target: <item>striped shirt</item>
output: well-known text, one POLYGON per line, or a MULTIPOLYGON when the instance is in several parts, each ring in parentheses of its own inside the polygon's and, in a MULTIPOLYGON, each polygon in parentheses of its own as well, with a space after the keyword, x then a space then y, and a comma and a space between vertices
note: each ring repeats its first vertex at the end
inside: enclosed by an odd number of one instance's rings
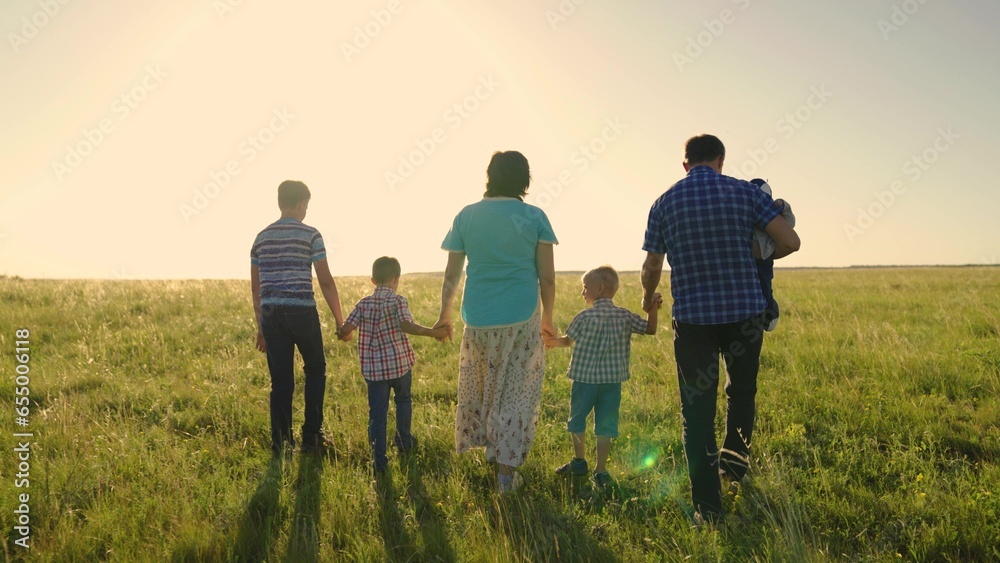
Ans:
POLYGON ((615 306, 611 298, 603 298, 595 300, 593 307, 580 312, 571 322, 567 330, 567 336, 575 342, 567 377, 574 381, 591 384, 603 384, 624 382, 629 378, 631 339, 632 333, 645 334, 648 322, 640 316, 624 308, 615 306))
POLYGON ((406 335, 400 328, 400 322, 405 321, 414 322, 406 299, 388 287, 378 286, 372 295, 363 298, 344 322, 357 327, 359 332, 358 347, 362 374, 365 379, 372 381, 391 380, 405 375, 415 365, 415 353, 406 335))
POLYGON ((312 264, 327 257, 322 237, 316 229, 306 225, 296 219, 286 218, 273 223, 259 233, 251 249, 251 265, 258 265, 261 290, 261 305, 316 307, 312 277, 312 264))
POLYGON ((678 322, 702 325, 723 324, 743 321, 764 310, 766 303, 763 297, 752 250, 753 227, 763 229, 781 213, 771 197, 751 183, 722 175, 707 166, 696 166, 659 198, 650 209, 643 250, 657 254, 666 254, 671 273, 672 316, 678 322))

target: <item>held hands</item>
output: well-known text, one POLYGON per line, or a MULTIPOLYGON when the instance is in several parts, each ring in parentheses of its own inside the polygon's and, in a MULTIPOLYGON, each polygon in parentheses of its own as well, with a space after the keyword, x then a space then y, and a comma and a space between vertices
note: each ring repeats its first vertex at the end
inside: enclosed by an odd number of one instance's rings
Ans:
POLYGON ((543 333, 542 337, 545 349, 550 349, 560 347, 561 339, 556 336, 543 333))
POLYGON ((341 326, 341 327, 337 329, 336 334, 338 340, 344 342, 348 342, 352 340, 353 336, 353 330, 347 330, 346 324, 341 326))
POLYGON ((550 338, 555 338, 558 336, 558 332, 551 320, 543 320, 541 324, 541 332, 544 341, 547 337, 550 338))
POLYGON ((453 328, 450 322, 443 324, 439 323, 435 327, 430 329, 430 333, 429 335, 439 342, 443 343, 449 340, 452 336, 453 328))
POLYGON ((452 339, 454 334, 454 327, 450 319, 440 318, 431 329, 434 331, 433 337, 440 342, 446 342, 452 339))
POLYGON ((642 303, 642 309, 647 313, 651 311, 654 307, 658 310, 662 308, 663 300, 662 295, 657 292, 650 297, 644 296, 642 303))
POLYGON ((543 343, 545 348, 549 349, 562 346, 562 339, 559 335, 558 331, 550 319, 547 321, 543 320, 541 330, 543 343))

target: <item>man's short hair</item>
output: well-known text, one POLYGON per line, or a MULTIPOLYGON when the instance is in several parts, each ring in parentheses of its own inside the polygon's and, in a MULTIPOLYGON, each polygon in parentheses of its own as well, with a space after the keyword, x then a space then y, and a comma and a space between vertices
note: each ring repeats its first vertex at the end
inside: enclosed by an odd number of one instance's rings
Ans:
POLYGON ((613 292, 617 292, 619 285, 619 276, 616 270, 608 264, 588 271, 584 276, 584 279, 590 279, 611 288, 613 292))
POLYGON ((306 184, 300 181, 286 180, 279 185, 278 190, 278 203, 280 209, 294 209, 300 202, 310 200, 311 194, 306 184))
POLYGON ((690 165, 713 161, 720 156, 725 156, 725 148, 721 140, 714 136, 708 134, 704 134, 690 138, 686 143, 685 148, 685 162, 690 165))
POLYGON ((494 197, 498 196, 522 199, 526 193, 531 180, 528 162, 525 156, 517 151, 494 152, 488 167, 487 172, 486 197, 494 197))
POLYGON ((401 267, 399 262, 396 258, 384 256, 379 258, 373 263, 372 272, 372 277, 376 284, 381 284, 386 283, 401 275, 401 267))

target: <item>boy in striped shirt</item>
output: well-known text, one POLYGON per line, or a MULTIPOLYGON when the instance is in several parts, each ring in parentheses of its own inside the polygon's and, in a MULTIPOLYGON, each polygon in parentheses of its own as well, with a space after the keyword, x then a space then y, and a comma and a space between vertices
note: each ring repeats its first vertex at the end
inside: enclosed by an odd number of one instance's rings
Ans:
POLYGON ((662 296, 656 294, 645 319, 628 310, 614 305, 613 300, 619 286, 619 276, 611 266, 602 266, 586 273, 582 278, 583 288, 582 295, 590 308, 579 313, 568 326, 566 336, 560 338, 548 337, 546 343, 548 347, 574 347, 567 376, 572 380, 570 417, 566 428, 572 435, 575 458, 555 471, 560 475, 584 476, 589 472, 585 455, 585 428, 587 416, 594 410, 597 457, 593 481, 603 489, 611 480, 606 465, 612 438, 618 437, 618 424, 622 382, 629 378, 631 334, 655 335, 657 328, 658 310, 662 303, 662 296))
POLYGON ((412 403, 411 396, 412 368, 415 363, 415 352, 405 334, 432 337, 443 342, 449 335, 448 327, 433 329, 415 323, 405 297, 397 294, 401 271, 398 259, 382 256, 373 263, 371 282, 376 286, 373 294, 362 299, 348 317, 337 335, 343 340, 347 340, 355 329, 359 330, 358 347, 362 374, 367 384, 369 409, 368 439, 373 451, 373 467, 376 475, 384 474, 388 463, 386 452, 386 429, 390 390, 394 393, 396 421, 395 445, 402 454, 412 450, 418 441, 411 435, 412 403))
POLYGON ((277 455, 295 444, 292 435, 292 397, 294 389, 294 351, 297 347, 303 359, 305 378, 305 409, 301 447, 303 452, 323 452, 331 443, 322 430, 326 363, 321 329, 312 284, 312 271, 314 267, 322 293, 339 327, 344 323, 336 283, 330 271, 322 235, 314 228, 303 224, 311 195, 307 186, 299 181, 288 180, 281 183, 278 189, 278 203, 282 217, 258 234, 251 250, 251 286, 257 329, 256 348, 266 353, 271 382, 270 413, 272 451, 277 455))

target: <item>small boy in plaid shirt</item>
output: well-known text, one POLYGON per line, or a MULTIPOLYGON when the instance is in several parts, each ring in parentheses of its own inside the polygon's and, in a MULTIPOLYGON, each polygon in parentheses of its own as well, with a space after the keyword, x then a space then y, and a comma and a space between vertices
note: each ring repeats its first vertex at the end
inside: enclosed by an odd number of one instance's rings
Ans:
POLYGON ((406 298, 396 293, 401 275, 400 263, 394 258, 382 257, 373 262, 372 283, 376 286, 373 294, 362 299, 345 321, 337 336, 346 339, 355 329, 359 330, 358 348, 362 373, 367 385, 369 409, 368 440, 373 449, 374 469, 376 475, 384 473, 388 464, 386 436, 387 417, 390 389, 394 394, 396 413, 396 432, 393 442, 402 454, 416 447, 417 440, 411 433, 412 406, 411 395, 412 368, 415 363, 415 353, 405 334, 433 337, 443 342, 448 336, 448 327, 433 329, 415 323, 409 310, 406 298))
POLYGON ((567 376, 573 381, 571 393, 571 410, 567 428, 572 435, 575 457, 555 471, 560 475, 584 476, 589 470, 585 456, 585 429, 587 417, 592 409, 595 415, 595 434, 597 442, 597 463, 594 474, 594 482, 602 488, 612 481, 605 467, 610 449, 611 439, 617 437, 622 382, 629 378, 630 347, 632 333, 654 335, 657 329, 658 310, 662 303, 661 295, 656 293, 645 320, 626 309, 615 306, 612 300, 619 287, 619 276, 611 266, 602 266, 586 273, 582 278, 583 288, 582 295, 590 308, 579 313, 568 326, 566 336, 559 338, 551 337, 546 340, 547 347, 575 347, 567 376))

